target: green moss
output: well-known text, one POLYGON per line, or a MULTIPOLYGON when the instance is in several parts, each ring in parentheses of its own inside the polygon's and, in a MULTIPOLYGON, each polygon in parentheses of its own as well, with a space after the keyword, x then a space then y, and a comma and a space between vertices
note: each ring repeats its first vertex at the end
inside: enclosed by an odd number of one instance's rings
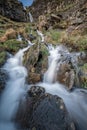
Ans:
POLYGON ((87 63, 86 63, 82 66, 81 67, 82 71, 87 72, 87 63))
POLYGON ((74 48, 74 49, 76 48, 77 49, 77 51, 84 51, 87 50, 87 35, 83 35, 83 36, 82 35, 70 35, 71 36, 67 35, 67 33, 65 33, 62 37, 61 41, 62 43, 66 43, 66 45, 70 46, 71 48, 74 48), (65 34, 66 34, 66 35, 65 34), (65 35, 65 36, 64 36, 65 35))
POLYGON ((13 52, 17 52, 20 48, 20 44, 27 44, 25 42, 21 42, 14 39, 10 39, 12 40, 9 40, 5 42, 2 44, 0 44, 0 46, 4 48, 6 50, 13 52))
POLYGON ((84 65, 80 67, 81 71, 83 74, 81 77, 82 86, 83 88, 87 88, 87 63, 84 64, 84 65))
POLYGON ((45 46, 41 46, 41 52, 43 56, 43 57, 48 56, 48 51, 46 47, 45 46))
POLYGON ((48 44, 49 43, 55 44, 60 43, 62 34, 61 31, 55 30, 49 30, 46 34, 47 37, 49 37, 47 40, 48 44))
POLYGON ((0 36, 2 36, 5 32, 5 30, 0 29, 0 36))
POLYGON ((86 37, 81 37, 77 42, 78 45, 81 51, 86 50, 87 48, 87 37, 85 36, 86 37))
POLYGON ((0 65, 3 65, 5 61, 6 57, 6 52, 4 51, 2 52, 0 52, 0 65))

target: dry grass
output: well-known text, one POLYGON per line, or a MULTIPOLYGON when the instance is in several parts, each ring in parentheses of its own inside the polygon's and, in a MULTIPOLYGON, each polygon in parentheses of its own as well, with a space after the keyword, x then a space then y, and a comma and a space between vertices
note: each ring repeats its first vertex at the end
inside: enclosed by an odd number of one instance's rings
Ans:
POLYGON ((11 28, 7 30, 5 34, 5 36, 9 39, 15 39, 16 38, 16 34, 17 34, 15 30, 11 28))
POLYGON ((15 39, 17 34, 15 30, 11 28, 7 30, 6 30, 5 34, 0 38, 0 42, 5 42, 7 40, 11 39, 15 39))

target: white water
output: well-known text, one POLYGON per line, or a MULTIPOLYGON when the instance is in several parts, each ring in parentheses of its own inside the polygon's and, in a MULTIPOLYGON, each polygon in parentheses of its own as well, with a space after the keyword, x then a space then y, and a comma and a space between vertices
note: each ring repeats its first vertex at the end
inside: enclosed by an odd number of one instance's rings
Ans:
POLYGON ((30 21, 31 23, 35 21, 34 20, 32 15, 29 11, 29 15, 30 21))
POLYGON ((29 40, 27 40, 29 46, 31 46, 35 44, 36 43, 33 43, 29 40))
POLYGON ((39 35, 41 38, 40 42, 43 43, 44 41, 44 36, 41 31, 37 30, 38 37, 39 35))
POLYGON ((25 48, 20 50, 19 51, 16 55, 8 59, 6 63, 3 68, 4 69, 8 72, 9 78, 9 79, 6 85, 5 89, 2 94, 1 96, 0 105, 0 130, 16 130, 15 125, 12 121, 15 117, 17 110, 20 100, 24 98, 25 96, 26 91, 25 90, 25 80, 27 75, 27 71, 25 67, 22 66, 22 61, 24 53, 28 48, 29 50, 29 46, 25 48))
POLYGON ((44 87, 47 93, 49 93, 53 95, 57 95, 62 98, 70 115, 73 120, 74 121, 75 121, 78 127, 78 130, 87 130, 87 90, 81 89, 75 89, 74 91, 70 92, 65 89, 65 86, 62 85, 58 83, 56 79, 57 77, 57 73, 62 62, 61 59, 62 55, 61 57, 62 52, 61 54, 62 51, 64 55, 70 56, 72 63, 75 67, 77 64, 78 60, 77 56, 81 55, 77 53, 69 53, 67 49, 63 49, 65 48, 63 46, 59 46, 55 48, 51 45, 49 46, 48 47, 48 48, 50 56, 48 58, 48 69, 44 75, 44 78, 43 83, 39 83, 38 85, 44 87))
POLYGON ((22 41, 22 38, 20 34, 18 34, 17 41, 22 41))
MULTIPOLYGON (((63 99, 67 108, 67 109, 71 116, 74 121, 77 122, 78 126, 78 130, 87 130, 87 90, 80 89, 76 89, 72 92, 68 92, 63 85, 62 85, 57 82, 56 83, 57 73, 58 71, 62 61, 62 55, 69 56, 75 59, 68 51, 68 50, 63 47, 64 46, 59 46, 55 48, 51 45, 49 45, 48 48, 49 54, 50 54, 48 58, 48 69, 46 73, 44 75, 44 81, 43 83, 39 83, 38 85, 44 87, 47 93, 54 94, 52 95, 57 95, 63 99)), ((1 96, 0 105, 0 130, 16 130, 16 127, 13 121, 13 120, 15 117, 20 100, 25 98, 26 90, 25 80, 27 75, 27 71, 25 67, 23 67, 22 63, 24 52, 31 46, 29 46, 25 48, 20 50, 19 51, 16 55, 9 58, 4 66, 4 69, 8 72, 9 78, 4 91, 1 96)))
POLYGON ((79 89, 77 89, 72 92, 68 92, 64 87, 64 86, 58 83, 51 84, 49 83, 40 83, 36 85, 41 86, 46 89, 44 90, 48 93, 53 94, 51 95, 56 95, 62 98, 70 115, 71 117, 78 127, 78 129, 76 130, 87 130, 87 90, 79 89))
POLYGON ((44 81, 43 79, 44 82, 53 83, 57 81, 57 75, 59 67, 61 63, 60 59, 61 61, 61 53, 60 55, 61 46, 59 46, 56 48, 55 48, 51 45, 48 46, 49 54, 50 54, 48 58, 48 69, 44 75, 44 81))

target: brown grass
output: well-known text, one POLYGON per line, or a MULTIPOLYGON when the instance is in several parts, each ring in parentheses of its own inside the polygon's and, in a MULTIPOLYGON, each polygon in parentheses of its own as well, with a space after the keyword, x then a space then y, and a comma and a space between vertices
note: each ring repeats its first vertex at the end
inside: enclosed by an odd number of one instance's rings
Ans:
POLYGON ((5 34, 0 38, 0 42, 5 42, 7 40, 11 39, 15 39, 17 34, 17 33, 14 29, 10 28, 11 29, 6 30, 5 34))
POLYGON ((7 38, 8 39, 15 39, 16 37, 16 31, 13 29, 11 28, 7 30, 5 34, 5 35, 7 38))

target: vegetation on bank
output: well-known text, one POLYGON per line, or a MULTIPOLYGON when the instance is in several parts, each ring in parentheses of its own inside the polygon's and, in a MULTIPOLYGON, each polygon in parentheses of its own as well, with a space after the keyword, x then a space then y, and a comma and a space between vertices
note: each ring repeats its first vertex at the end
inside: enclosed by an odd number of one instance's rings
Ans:
POLYGON ((0 66, 4 64, 6 59, 6 52, 5 51, 1 51, 0 54, 0 66))
POLYGON ((21 48, 27 45, 28 44, 24 41, 18 41, 17 38, 18 34, 25 35, 25 31, 26 23, 21 23, 21 22, 19 23, 12 21, 9 19, 0 15, 0 66, 3 65, 6 59, 6 55, 7 51, 14 54, 15 53, 21 48))
POLYGON ((46 42, 49 43, 56 45, 59 44, 63 44, 71 48, 72 52, 73 50, 76 51, 86 51, 87 49, 87 34, 82 35, 81 33, 81 35, 79 34, 75 35, 71 34, 71 35, 66 32, 66 30, 56 30, 58 29, 52 30, 53 29, 49 30, 49 31, 45 33, 46 37, 46 42))

